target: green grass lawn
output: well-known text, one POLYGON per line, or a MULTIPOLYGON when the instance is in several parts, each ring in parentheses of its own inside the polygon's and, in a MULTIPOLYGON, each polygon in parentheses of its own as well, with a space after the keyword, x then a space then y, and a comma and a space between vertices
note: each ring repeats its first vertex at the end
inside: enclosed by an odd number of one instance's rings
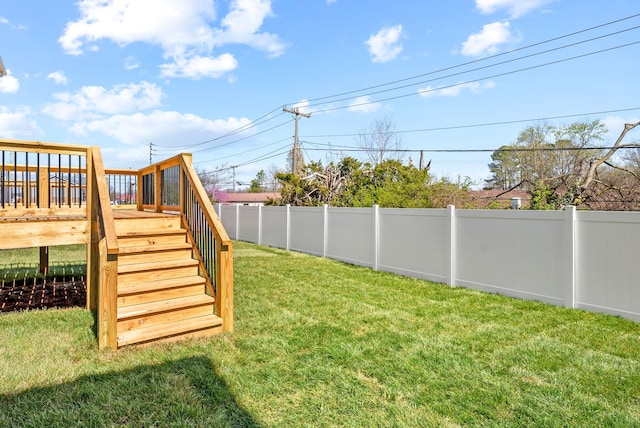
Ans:
POLYGON ((619 318, 518 300, 396 276, 320 258, 242 243, 235 243, 235 332, 210 339, 101 352, 97 350, 92 314, 81 309, 15 313, 0 316, 0 427, 29 426, 147 426, 384 427, 454 426, 627 427, 640 426, 640 324, 619 318))

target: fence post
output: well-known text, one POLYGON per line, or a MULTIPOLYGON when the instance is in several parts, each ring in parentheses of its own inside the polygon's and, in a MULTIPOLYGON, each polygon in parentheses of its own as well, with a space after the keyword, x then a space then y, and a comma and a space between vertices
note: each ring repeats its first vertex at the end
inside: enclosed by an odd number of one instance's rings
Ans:
POLYGON ((326 257, 327 255, 328 239, 328 206, 327 204, 323 204, 323 246, 322 257, 326 257))
POLYGON ((240 206, 237 202, 235 206, 236 207, 235 214, 235 239, 238 240, 240 239, 240 229, 239 231, 240 223, 240 216, 239 212, 240 210, 240 206))
POLYGON ((217 208, 216 211, 219 219, 222 223, 222 205, 223 204, 220 203, 216 204, 217 208))
POLYGON ((455 286, 455 264, 456 260, 455 237, 455 205, 447 205, 447 218, 448 240, 448 244, 446 249, 447 265, 447 284, 451 286, 455 286))
POLYGON ((568 266, 566 267, 564 284, 565 282, 569 291, 565 304, 571 308, 575 308, 576 298, 576 281, 575 277, 576 265, 576 235, 575 231, 576 221, 576 206, 568 206, 564 208, 565 214, 565 234, 564 238, 565 254, 568 266))
POLYGON ((263 205, 261 202, 258 206, 258 240, 257 244, 260 245, 262 244, 262 211, 263 205))
POLYGON ((379 205, 375 204, 372 208, 373 208, 373 212, 374 220, 373 218, 374 247, 373 269, 377 271, 378 269, 379 244, 379 205))
POLYGON ((290 229, 291 231, 290 222, 290 204, 286 204, 286 214, 285 212, 286 218, 286 250, 289 251, 290 249, 290 229))

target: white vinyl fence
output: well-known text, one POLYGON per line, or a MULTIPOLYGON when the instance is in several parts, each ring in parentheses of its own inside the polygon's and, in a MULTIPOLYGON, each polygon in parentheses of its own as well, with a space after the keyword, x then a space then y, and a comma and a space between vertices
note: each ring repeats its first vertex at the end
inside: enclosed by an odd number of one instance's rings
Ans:
POLYGON ((389 209, 385 208, 281 207, 217 205, 216 210, 231 238, 320 256, 407 276, 526 299, 617 315, 640 322, 640 254, 636 251, 640 246, 640 212, 600 212, 576 211, 573 206, 561 211, 482 210, 442 209, 389 209))

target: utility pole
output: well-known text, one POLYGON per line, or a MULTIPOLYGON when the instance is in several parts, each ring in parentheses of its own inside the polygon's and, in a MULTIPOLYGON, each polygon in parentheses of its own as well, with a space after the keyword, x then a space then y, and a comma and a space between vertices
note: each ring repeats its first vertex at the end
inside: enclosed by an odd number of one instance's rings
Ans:
POLYGON ((149 165, 152 165, 153 148, 153 144, 151 141, 149 144, 149 165))
POLYGON ((236 191, 236 169, 238 165, 233 165, 232 167, 231 165, 232 171, 232 185, 233 193, 237 192, 236 191))
POLYGON ((298 142, 298 124, 299 116, 302 116, 306 118, 310 118, 312 114, 308 113, 304 113, 300 112, 298 106, 293 109, 288 109, 286 106, 282 108, 284 112, 287 112, 295 115, 295 130, 293 147, 292 154, 292 173, 297 175, 298 169, 302 166, 298 165, 299 156, 298 156, 300 148, 298 142))

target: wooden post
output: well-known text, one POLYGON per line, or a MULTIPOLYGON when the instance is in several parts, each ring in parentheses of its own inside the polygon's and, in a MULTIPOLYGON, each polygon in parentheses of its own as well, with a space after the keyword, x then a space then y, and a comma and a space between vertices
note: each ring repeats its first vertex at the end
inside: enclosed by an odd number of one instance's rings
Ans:
POLYGON ((233 251, 231 242, 224 244, 216 240, 216 298, 215 302, 216 306, 216 313, 223 321, 222 327, 224 331, 233 331, 233 251))
POLYGON ((89 232, 90 234, 87 246, 86 288, 87 310, 96 311, 98 307, 98 294, 100 274, 99 269, 99 250, 98 245, 99 241, 98 210, 97 199, 95 195, 97 191, 97 187, 94 177, 93 161, 92 150, 88 148, 86 156, 86 166, 87 172, 86 177, 87 181, 86 186, 86 216, 89 223, 89 232))
POLYGON ((49 247, 45 246, 41 247, 40 246, 39 259, 39 269, 41 274, 43 275, 47 275, 48 271, 49 263, 49 247))
POLYGON ((50 206, 49 193, 50 195, 49 184, 49 169, 46 167, 40 167, 38 172, 39 182, 39 192, 38 199, 40 208, 49 208, 50 206))
POLYGON ((155 212, 162 212, 162 185, 161 172, 160 165, 156 165, 154 175, 154 202, 155 212))
POLYGON ((137 173, 137 180, 136 201, 136 205, 137 205, 136 209, 139 211, 143 211, 143 194, 144 190, 143 181, 143 176, 140 170, 137 173))
POLYGON ((98 316, 98 342, 101 349, 109 348, 113 349, 117 349, 117 282, 118 256, 107 254, 106 238, 99 243, 99 269, 101 273, 101 277, 98 301, 99 301, 98 316))

